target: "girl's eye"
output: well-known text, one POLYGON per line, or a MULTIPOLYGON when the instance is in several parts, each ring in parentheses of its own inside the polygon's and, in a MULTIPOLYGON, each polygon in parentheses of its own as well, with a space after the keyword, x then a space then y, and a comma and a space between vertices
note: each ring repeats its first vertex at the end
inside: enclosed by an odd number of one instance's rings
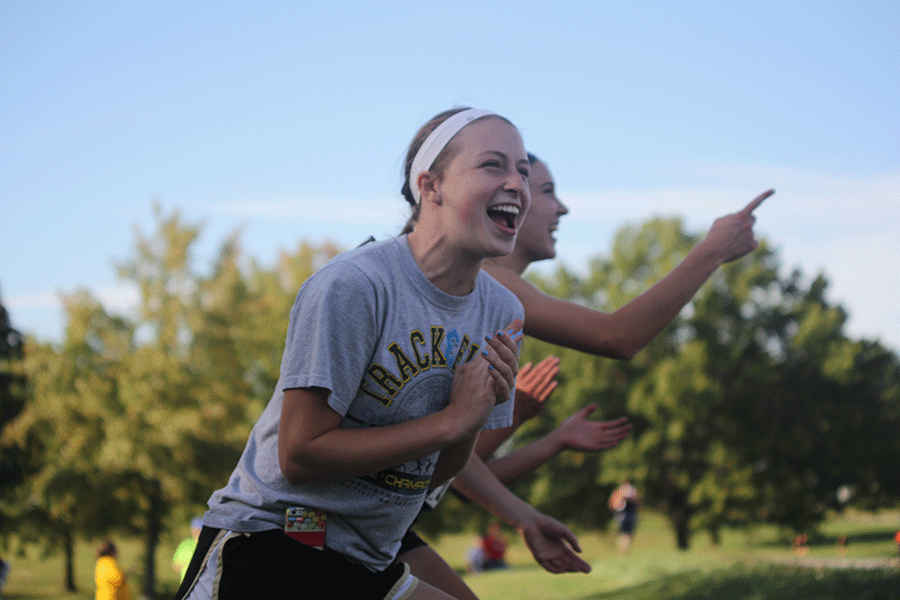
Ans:
POLYGON ((483 166, 487 167, 496 168, 500 168, 500 164, 499 161, 493 160, 484 163, 483 166))
POLYGON ((519 171, 522 176, 527 179, 530 175, 530 171, 527 169, 520 169, 519 171))

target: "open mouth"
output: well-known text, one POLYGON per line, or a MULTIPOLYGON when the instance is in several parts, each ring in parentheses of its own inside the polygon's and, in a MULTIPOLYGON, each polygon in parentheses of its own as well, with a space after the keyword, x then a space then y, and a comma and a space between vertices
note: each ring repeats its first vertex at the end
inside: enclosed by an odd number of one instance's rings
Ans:
POLYGON ((516 227, 516 219, 520 211, 519 207, 511 204, 502 204, 488 208, 487 213, 490 219, 501 229, 515 231, 516 227))

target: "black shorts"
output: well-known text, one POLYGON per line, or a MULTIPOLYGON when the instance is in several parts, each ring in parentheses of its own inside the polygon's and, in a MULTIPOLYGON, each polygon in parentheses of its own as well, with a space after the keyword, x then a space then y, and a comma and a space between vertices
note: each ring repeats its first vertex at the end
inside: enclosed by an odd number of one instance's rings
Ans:
POLYGON ((637 517, 635 513, 631 512, 625 512, 623 511, 617 515, 619 523, 620 533, 627 534, 633 534, 636 526, 637 517))
POLYGON ((419 536, 411 529, 409 529, 402 539, 400 548, 398 552, 398 556, 401 556, 405 553, 420 547, 428 546, 428 543, 419 536))
MULTIPOLYGON (((380 600, 397 597, 394 592, 406 583, 411 576, 407 564, 395 562, 383 571, 375 572, 335 551, 314 549, 285 535, 282 530, 270 530, 256 533, 235 535, 222 543, 220 551, 219 600, 237 600, 286 597, 327 598, 342 597, 380 600)), ((204 526, 184 579, 174 599, 181 600, 186 597, 207 564, 209 553, 221 530, 204 526)), ((405 586, 411 592, 414 586, 405 586)))

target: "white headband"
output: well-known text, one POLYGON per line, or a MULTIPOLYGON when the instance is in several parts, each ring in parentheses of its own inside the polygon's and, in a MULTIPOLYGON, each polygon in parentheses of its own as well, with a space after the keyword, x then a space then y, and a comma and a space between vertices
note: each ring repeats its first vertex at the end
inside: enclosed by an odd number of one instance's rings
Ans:
POLYGON ((453 115, 442 122, 426 139, 418 151, 412 163, 409 180, 411 192, 416 203, 420 203, 420 194, 417 182, 418 175, 429 170, 439 154, 459 131, 474 120, 496 114, 490 111, 481 109, 467 109, 453 115))

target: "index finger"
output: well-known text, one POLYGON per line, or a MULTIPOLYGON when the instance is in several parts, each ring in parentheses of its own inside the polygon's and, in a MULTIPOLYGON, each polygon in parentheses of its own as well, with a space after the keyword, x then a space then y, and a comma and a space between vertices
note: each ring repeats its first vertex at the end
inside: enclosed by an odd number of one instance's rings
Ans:
POLYGON ((753 200, 743 209, 740 212, 747 215, 751 214, 763 201, 775 193, 775 189, 769 189, 758 196, 753 200))

